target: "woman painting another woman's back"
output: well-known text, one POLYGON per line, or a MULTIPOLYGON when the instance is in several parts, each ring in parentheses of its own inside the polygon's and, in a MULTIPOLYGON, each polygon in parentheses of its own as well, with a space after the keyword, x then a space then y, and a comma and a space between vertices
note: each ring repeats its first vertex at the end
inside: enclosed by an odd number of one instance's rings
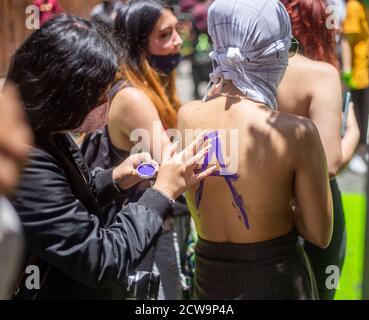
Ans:
POLYGON ((313 298, 306 262, 298 245, 295 231, 307 240, 321 247, 326 247, 330 241, 332 225, 332 208, 326 160, 318 132, 312 122, 305 118, 280 113, 274 110, 276 106, 276 89, 286 69, 292 34, 288 15, 282 4, 275 0, 216 0, 209 9, 209 32, 214 44, 213 59, 218 64, 211 76, 213 83, 223 82, 220 93, 203 102, 196 101, 185 105, 179 112, 179 128, 183 131, 187 129, 212 128, 216 130, 208 136, 216 147, 211 160, 218 159, 219 172, 191 189, 187 196, 199 236, 196 253, 195 297, 201 299, 309 299, 313 298), (234 159, 224 157, 236 149, 237 166, 229 165, 234 159), (228 134, 222 136, 221 129, 228 134), (292 200, 296 204, 291 208, 292 200))

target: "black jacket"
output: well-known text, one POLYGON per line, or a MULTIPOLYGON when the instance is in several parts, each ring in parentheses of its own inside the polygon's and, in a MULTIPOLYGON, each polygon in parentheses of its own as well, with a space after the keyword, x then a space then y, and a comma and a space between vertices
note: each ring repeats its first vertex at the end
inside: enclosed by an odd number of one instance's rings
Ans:
POLYGON ((30 152, 30 159, 22 174, 21 182, 12 202, 20 216, 26 238, 27 250, 25 265, 30 263, 40 267, 41 290, 28 290, 24 284, 28 274, 24 277, 16 297, 20 299, 102 299, 123 298, 127 275, 134 270, 161 232, 164 219, 174 211, 170 201, 160 193, 151 189, 147 190, 137 203, 131 203, 119 211, 113 201, 127 195, 116 187, 112 178, 112 170, 96 170, 92 175, 87 168, 77 146, 69 135, 59 134, 54 136, 36 137, 37 147, 30 152))

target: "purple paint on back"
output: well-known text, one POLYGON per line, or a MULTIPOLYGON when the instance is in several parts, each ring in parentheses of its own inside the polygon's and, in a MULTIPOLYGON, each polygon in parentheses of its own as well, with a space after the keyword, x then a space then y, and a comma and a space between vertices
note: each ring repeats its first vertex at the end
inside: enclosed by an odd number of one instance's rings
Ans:
MULTIPOLYGON (((214 172, 211 176, 216 177, 223 177, 225 180, 232 194, 235 204, 240 211, 245 225, 248 229, 250 228, 247 213, 243 199, 241 195, 239 195, 232 181, 237 181, 240 177, 236 174, 232 174, 227 170, 221 150, 221 144, 218 136, 218 132, 211 132, 204 138, 205 140, 210 139, 212 142, 212 147, 204 158, 204 162, 200 170, 197 171, 197 173, 206 170, 209 165, 209 162, 215 152, 216 157, 222 170, 214 172)), ((198 189, 196 193, 196 205, 197 209, 199 209, 203 193, 204 185, 204 181, 201 181, 198 189)))

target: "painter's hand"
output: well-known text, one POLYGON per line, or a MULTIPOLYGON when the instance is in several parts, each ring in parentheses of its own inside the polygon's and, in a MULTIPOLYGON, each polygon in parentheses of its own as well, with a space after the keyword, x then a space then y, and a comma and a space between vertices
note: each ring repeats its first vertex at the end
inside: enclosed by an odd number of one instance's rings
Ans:
POLYGON ((113 178, 115 182, 119 185, 119 187, 125 190, 130 188, 143 181, 143 179, 139 177, 136 169, 141 163, 145 162, 149 162, 154 164, 158 168, 158 164, 154 161, 149 153, 139 153, 133 155, 129 157, 113 170, 113 178))
POLYGON ((211 143, 205 147, 201 147, 203 144, 206 131, 205 131, 197 137, 189 146, 179 153, 175 153, 179 144, 176 143, 167 147, 164 153, 163 159, 156 182, 153 188, 167 195, 169 198, 174 200, 194 185, 212 174, 217 166, 213 166, 202 172, 197 174, 194 171, 200 160, 204 158, 204 157, 211 147, 211 143))

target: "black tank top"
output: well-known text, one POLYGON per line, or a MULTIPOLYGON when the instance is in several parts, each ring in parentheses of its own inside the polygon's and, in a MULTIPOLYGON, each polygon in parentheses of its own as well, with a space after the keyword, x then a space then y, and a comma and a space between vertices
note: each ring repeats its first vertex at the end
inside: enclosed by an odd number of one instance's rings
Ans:
MULTIPOLYGON (((84 155, 86 161, 91 170, 97 167, 108 169, 114 167, 118 165, 123 161, 130 155, 129 151, 120 149, 114 146, 111 141, 108 130, 107 126, 102 129, 90 134, 85 137, 81 146, 81 150, 84 155)), ((130 86, 129 82, 125 80, 120 80, 112 87, 108 95, 110 101, 112 101, 118 92, 124 88, 130 86)))

